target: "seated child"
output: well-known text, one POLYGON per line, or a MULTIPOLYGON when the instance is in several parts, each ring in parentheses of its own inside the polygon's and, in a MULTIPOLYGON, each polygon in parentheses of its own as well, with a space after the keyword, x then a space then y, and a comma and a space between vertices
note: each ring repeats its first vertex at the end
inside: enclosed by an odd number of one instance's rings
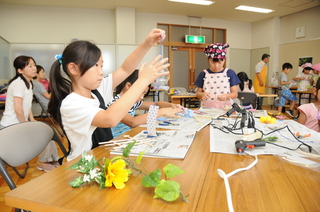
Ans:
MULTIPOLYGON (((239 79, 241 82, 237 85, 238 91, 239 92, 253 92, 254 94, 254 89, 253 85, 252 80, 248 78, 247 74, 244 72, 239 72, 237 75, 239 79)), ((253 109, 253 108, 252 104, 243 104, 243 107, 246 109, 253 109)))
POLYGON ((316 84, 316 87, 313 88, 313 92, 316 99, 317 100, 313 103, 303 104, 298 107, 298 109, 300 113, 298 120, 298 124, 299 123, 306 126, 307 127, 318 132, 320 132, 320 113, 319 115, 320 107, 320 81, 319 78, 316 84))
POLYGON ((282 66, 282 71, 280 75, 280 80, 279 103, 278 111, 282 113, 282 109, 285 104, 287 99, 290 100, 291 100, 290 109, 289 109, 285 112, 290 115, 292 117, 294 117, 293 112, 293 110, 297 100, 297 97, 291 93, 293 92, 290 91, 291 84, 294 82, 287 79, 287 74, 291 71, 292 67, 293 66, 289 63, 284 63, 282 66))
POLYGON ((47 110, 49 101, 51 97, 51 96, 43 85, 40 81, 45 77, 45 73, 43 67, 39 65, 36 65, 37 69, 37 73, 35 77, 33 79, 33 85, 34 85, 33 89, 33 93, 36 97, 37 99, 44 108, 46 110, 47 110))
MULTIPOLYGON (((111 128, 112 133, 114 138, 130 130, 133 128, 146 123, 147 119, 147 113, 141 115, 135 116, 135 111, 138 109, 144 110, 148 110, 150 105, 154 105, 154 102, 149 102, 143 101, 144 97, 146 96, 150 89, 150 84, 144 91, 136 102, 128 112, 128 114, 123 118, 119 124, 111 128)), ((107 105, 107 107, 111 106, 115 102, 128 90, 129 90, 132 85, 138 78, 139 70, 136 70, 120 84, 116 88, 116 95, 113 99, 112 102, 107 105)), ((174 114, 180 112, 182 107, 179 105, 161 101, 155 103, 161 108, 158 111, 157 117, 163 116, 172 117, 178 117, 174 114)))

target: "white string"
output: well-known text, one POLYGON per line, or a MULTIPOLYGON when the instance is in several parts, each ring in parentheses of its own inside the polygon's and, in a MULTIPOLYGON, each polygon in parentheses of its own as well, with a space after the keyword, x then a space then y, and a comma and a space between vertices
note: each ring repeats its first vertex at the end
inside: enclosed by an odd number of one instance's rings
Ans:
POLYGON ((223 170, 219 169, 217 171, 221 178, 225 179, 224 180, 226 191, 227 200, 229 211, 230 212, 234 212, 234 210, 232 202, 232 197, 230 188, 228 180, 228 177, 230 177, 235 174, 242 171, 248 170, 254 166, 258 162, 258 158, 256 154, 255 156, 255 161, 253 162, 248 166, 244 168, 237 169, 233 171, 228 174, 226 174, 223 170))

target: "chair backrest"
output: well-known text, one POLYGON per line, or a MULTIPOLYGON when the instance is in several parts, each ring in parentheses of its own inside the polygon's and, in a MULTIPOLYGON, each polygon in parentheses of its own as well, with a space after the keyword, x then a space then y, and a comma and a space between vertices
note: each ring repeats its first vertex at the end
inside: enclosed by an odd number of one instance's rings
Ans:
POLYGON ((34 122, 25 122, 9 126, 0 130, 0 158, 6 162, 9 166, 16 167, 22 165, 39 155, 43 151, 54 136, 55 133, 51 126, 43 122, 36 121, 34 122))
POLYGON ((238 99, 242 102, 243 106, 245 104, 250 104, 256 100, 257 96, 255 93, 251 92, 238 92, 238 99))

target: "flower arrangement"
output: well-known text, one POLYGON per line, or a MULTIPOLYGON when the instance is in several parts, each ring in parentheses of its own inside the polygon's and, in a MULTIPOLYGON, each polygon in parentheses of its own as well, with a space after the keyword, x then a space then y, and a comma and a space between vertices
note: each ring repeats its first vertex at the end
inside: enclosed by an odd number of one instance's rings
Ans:
POLYGON ((123 189, 125 186, 125 182, 129 181, 129 175, 134 174, 143 174, 144 176, 141 182, 144 187, 155 187, 155 194, 153 198, 161 198, 166 201, 176 201, 180 196, 184 202, 189 202, 180 190, 180 185, 178 182, 171 180, 167 180, 168 178, 172 178, 184 172, 182 169, 172 164, 166 165, 163 169, 165 175, 165 179, 161 179, 162 174, 160 169, 158 169, 148 174, 147 174, 146 170, 141 164, 141 162, 144 152, 141 152, 134 163, 129 158, 129 153, 136 142, 132 142, 125 148, 124 148, 122 156, 116 156, 111 159, 104 158, 96 161, 95 157, 84 152, 78 162, 67 168, 76 170, 80 173, 85 174, 76 178, 76 179, 69 183, 73 187, 77 188, 84 184, 92 181, 97 183, 100 185, 99 189, 115 186, 118 189, 123 189), (100 164, 101 160, 103 164, 100 164))

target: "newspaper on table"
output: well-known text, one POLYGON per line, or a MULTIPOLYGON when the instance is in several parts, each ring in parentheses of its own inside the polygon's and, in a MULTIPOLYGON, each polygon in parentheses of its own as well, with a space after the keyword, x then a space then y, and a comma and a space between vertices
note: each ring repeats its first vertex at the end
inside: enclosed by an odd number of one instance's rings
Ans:
MULTIPOLYGON (((130 155, 139 155, 139 153, 145 151, 144 156, 150 157, 163 158, 184 159, 192 143, 195 136, 196 132, 195 130, 181 131, 172 130, 170 131, 157 131, 157 136, 153 137, 148 137, 147 131, 143 131, 138 134, 132 138, 132 143, 134 139, 137 142, 131 150, 130 155)), ((111 150, 111 154, 122 154, 123 149, 128 145, 126 143, 125 145, 117 147, 111 150)))
MULTIPOLYGON (((320 133, 312 130, 292 120, 277 120, 275 124, 266 124, 262 123, 257 119, 255 117, 255 127, 260 130, 265 134, 262 138, 271 137, 277 137, 276 141, 272 143, 292 149, 297 149, 297 150, 294 151, 268 143, 263 147, 259 147, 252 149, 247 148, 245 151, 247 154, 254 155, 269 154, 287 157, 288 160, 296 161, 307 165, 316 164, 320 165, 314 161, 308 161, 302 158, 307 153, 309 149, 307 146, 303 145, 298 149, 300 143, 292 134, 300 133, 299 140, 312 147, 314 155, 320 159, 320 156, 315 154, 320 154, 320 133), (280 130, 276 130, 286 126, 288 127, 280 130)), ((225 128, 223 131, 223 126, 229 126, 235 122, 235 119, 228 119, 216 121, 212 123, 216 128, 210 126, 210 152, 233 154, 239 154, 236 149, 235 142, 243 139, 242 130, 233 131, 238 134, 229 133, 225 128)), ((252 133, 251 129, 243 129, 245 133, 252 133)))

